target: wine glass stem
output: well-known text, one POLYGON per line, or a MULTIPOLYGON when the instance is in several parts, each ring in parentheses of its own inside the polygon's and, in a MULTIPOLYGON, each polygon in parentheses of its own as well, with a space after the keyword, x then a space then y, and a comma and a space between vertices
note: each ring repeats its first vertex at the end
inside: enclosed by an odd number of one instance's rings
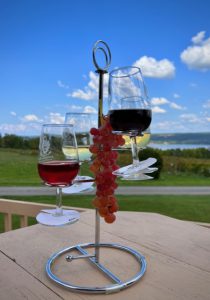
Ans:
POLYGON ((62 202, 62 189, 61 187, 57 187, 56 190, 56 214, 55 212, 56 216, 60 216, 63 215, 62 202))
POLYGON ((136 136, 130 136, 131 146, 132 155, 133 163, 134 166, 137 166, 139 163, 138 153, 138 149, 136 141, 136 136))

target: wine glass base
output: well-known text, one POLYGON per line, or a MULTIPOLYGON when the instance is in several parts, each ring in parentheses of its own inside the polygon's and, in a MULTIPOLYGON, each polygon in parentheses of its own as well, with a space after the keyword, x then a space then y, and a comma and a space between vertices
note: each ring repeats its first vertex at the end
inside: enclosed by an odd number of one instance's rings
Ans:
POLYGON ((68 187, 62 188, 62 192, 65 194, 74 194, 84 192, 90 192, 94 190, 95 188, 93 187, 94 181, 94 178, 87 176, 77 176, 75 179, 76 182, 72 185, 68 187), (89 180, 93 180, 93 181, 89 181, 89 180), (80 181, 82 182, 79 182, 80 181), (88 182, 85 182, 86 181, 88 182))
POLYGON ((128 176, 126 176, 126 175, 121 178, 121 180, 128 180, 126 181, 131 180, 135 180, 137 181, 150 180, 154 178, 145 174, 141 173, 142 174, 135 174, 128 176))
MULTIPOLYGON (((138 161, 140 162, 136 165, 134 165, 132 164, 118 169, 112 173, 113 175, 120 176, 124 177, 125 175, 128 176, 132 176, 141 173, 141 174, 145 172, 143 171, 146 170, 157 161, 155 158, 149 158, 143 161, 138 161)), ((154 167, 153 170, 154 171, 155 171, 154 167)))
POLYGON ((38 223, 46 226, 62 226, 72 224, 78 221, 80 217, 80 213, 74 210, 63 210, 63 215, 59 216, 56 216, 55 214, 56 210, 54 209, 43 209, 36 217, 36 219, 38 223))

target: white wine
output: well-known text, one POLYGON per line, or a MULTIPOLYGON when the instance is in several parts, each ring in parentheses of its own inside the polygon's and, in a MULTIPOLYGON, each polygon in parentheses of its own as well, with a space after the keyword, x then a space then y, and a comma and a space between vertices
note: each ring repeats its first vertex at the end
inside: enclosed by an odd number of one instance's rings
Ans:
MULTIPOLYGON (((81 162, 90 161, 92 153, 91 155, 91 152, 89 150, 89 146, 78 146, 77 150, 78 150, 79 161, 81 162)), ((75 149, 71 148, 73 147, 66 146, 62 148, 63 150, 64 155, 69 159, 70 159, 75 156, 75 149)))
MULTIPOLYGON (((146 147, 147 146, 149 142, 151 137, 151 133, 150 132, 146 132, 141 136, 136 136, 136 142, 138 149, 142 149, 146 147)), ((124 140, 125 138, 125 143, 124 145, 119 148, 121 149, 130 149, 131 147, 130 137, 126 135, 123 135, 124 140)))
POLYGON ((90 161, 91 159, 92 154, 91 153, 89 150, 89 146, 79 146, 78 144, 78 149, 79 161, 81 162, 90 161))

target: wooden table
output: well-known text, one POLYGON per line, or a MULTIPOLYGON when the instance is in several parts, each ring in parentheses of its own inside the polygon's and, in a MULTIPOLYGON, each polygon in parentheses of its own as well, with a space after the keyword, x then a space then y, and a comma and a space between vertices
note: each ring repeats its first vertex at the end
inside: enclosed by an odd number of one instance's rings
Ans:
MULTIPOLYGON (((102 299, 157 300, 180 300, 185 299, 210 300, 210 229, 190 222, 181 221, 157 214, 129 212, 119 212, 116 223, 109 225, 101 221, 101 242, 113 242, 131 247, 140 252, 145 256, 148 264, 145 276, 134 285, 118 293, 107 295, 97 295, 73 293, 57 285, 48 278, 45 273, 45 265, 47 260, 54 252, 79 243, 94 242, 94 211, 88 210, 81 214, 81 218, 79 222, 69 226, 60 228, 53 228, 37 225, 1 234, 0 239, 0 300, 22 299, 41 300, 73 299, 77 300, 86 299, 102 299)), ((68 263, 63 259, 59 259, 55 266, 56 272, 60 275, 78 284, 100 284, 104 278, 92 268, 88 261, 76 261, 68 263)), ((114 249, 101 254, 102 260, 122 277, 130 276, 135 271, 136 263, 114 249)))

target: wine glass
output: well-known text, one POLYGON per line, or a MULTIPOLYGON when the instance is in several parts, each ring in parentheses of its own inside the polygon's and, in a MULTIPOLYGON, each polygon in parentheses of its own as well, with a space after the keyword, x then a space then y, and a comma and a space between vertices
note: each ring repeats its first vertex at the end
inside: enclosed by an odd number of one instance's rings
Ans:
POLYGON ((149 99, 147 95, 146 86, 145 86, 140 68, 132 66, 130 67, 124 67, 113 70, 110 74, 109 79, 109 112, 110 122, 114 133, 129 136, 130 140, 133 161, 132 165, 127 166, 113 172, 115 175, 122 176, 134 174, 154 163, 157 160, 149 159, 141 163, 139 162, 138 155, 138 149, 136 141, 137 137, 143 135, 143 133, 150 125, 152 117, 151 107, 149 99))
MULTIPOLYGON (((88 150, 92 142, 92 137, 90 133, 91 127, 94 127, 94 119, 92 114, 88 113, 84 113, 68 112, 65 116, 65 124, 72 124, 74 128, 75 133, 77 142, 78 152, 80 164, 84 168, 91 160, 92 153, 88 150)), ((63 191, 64 193, 68 193, 89 192, 94 190, 93 186, 94 180, 91 176, 83 176, 79 173, 81 173, 81 167, 80 171, 74 181, 75 183, 70 187, 64 188, 63 191)))
POLYGON ((63 210, 62 205, 62 188, 71 185, 79 170, 79 164, 77 146, 75 134, 73 130, 73 126, 68 124, 44 124, 42 127, 39 146, 38 171, 40 177, 47 186, 56 187, 56 209, 43 210, 38 214, 36 218, 38 222, 44 225, 57 226, 68 224, 76 222, 79 218, 79 213, 71 210, 63 210), (67 156, 65 149, 68 148, 68 154, 67 156))

